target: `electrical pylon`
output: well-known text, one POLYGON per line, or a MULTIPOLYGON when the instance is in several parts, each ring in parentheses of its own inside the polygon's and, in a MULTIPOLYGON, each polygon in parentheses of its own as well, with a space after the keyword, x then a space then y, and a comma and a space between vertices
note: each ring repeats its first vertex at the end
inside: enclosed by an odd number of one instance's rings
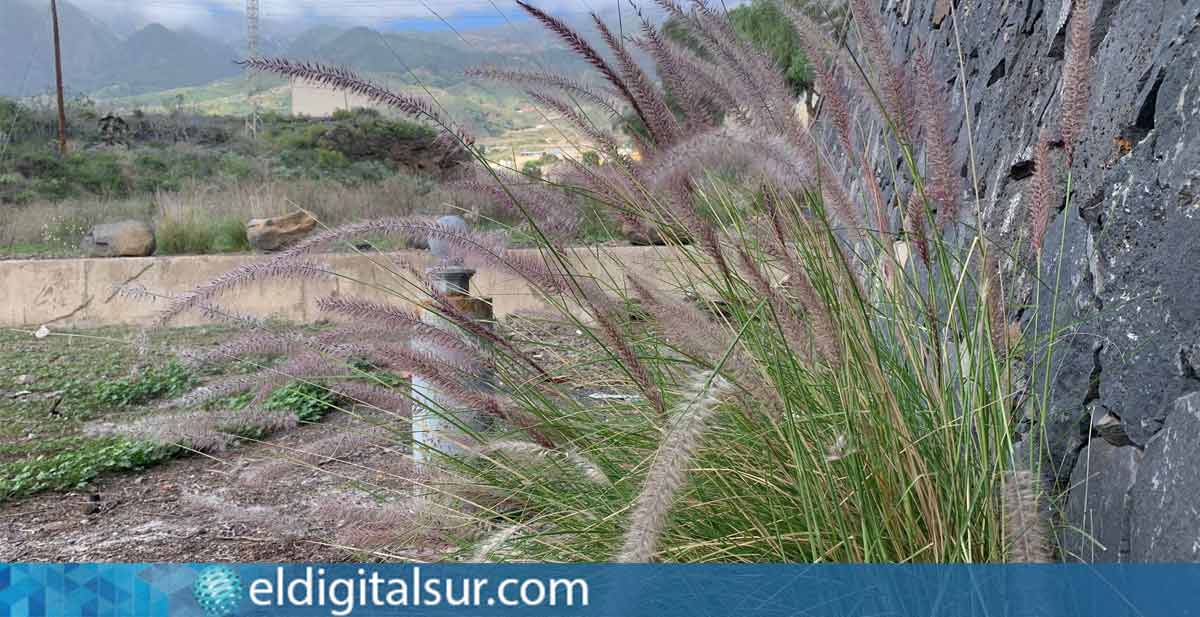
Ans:
MULTIPOLYGON (((259 54, 259 0, 245 0, 246 34, 247 58, 257 58, 259 54)), ((255 93, 253 73, 247 71, 247 92, 248 100, 252 105, 252 110, 247 121, 247 128, 251 136, 256 137, 259 117, 258 105, 252 101, 255 93)))

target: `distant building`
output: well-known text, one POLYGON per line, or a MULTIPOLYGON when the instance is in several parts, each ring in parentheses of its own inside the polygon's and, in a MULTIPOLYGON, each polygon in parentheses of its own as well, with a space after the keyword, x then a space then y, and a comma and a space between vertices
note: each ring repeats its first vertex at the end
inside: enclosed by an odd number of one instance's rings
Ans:
POLYGON ((358 108, 368 108, 383 109, 380 105, 374 103, 363 96, 335 89, 315 83, 302 80, 292 79, 290 88, 291 98, 291 115, 300 115, 317 118, 331 117, 337 111, 358 108))

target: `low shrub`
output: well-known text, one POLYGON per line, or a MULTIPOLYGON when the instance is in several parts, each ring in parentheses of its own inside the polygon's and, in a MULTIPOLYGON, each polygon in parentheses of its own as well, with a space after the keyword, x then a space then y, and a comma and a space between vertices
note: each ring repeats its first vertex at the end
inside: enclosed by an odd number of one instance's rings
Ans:
POLYGON ((177 454, 178 448, 122 438, 105 438, 91 441, 83 446, 52 456, 40 456, 32 460, 9 463, 0 465, 0 501, 16 498, 47 490, 73 490, 81 488, 102 473, 138 469, 157 464, 177 454))
POLYGON ((196 383, 194 375, 180 363, 171 362, 163 366, 145 368, 129 378, 101 382, 96 385, 95 399, 102 404, 118 407, 138 405, 157 399, 179 396, 194 387, 196 383))
POLYGON ((165 255, 214 254, 250 251, 250 246, 246 235, 245 221, 238 218, 224 217, 205 218, 198 216, 185 216, 183 217, 163 217, 159 219, 155 229, 157 253, 165 255))
POLYGON ((104 197, 124 197, 130 194, 133 183, 123 167, 121 159, 115 154, 108 152, 91 152, 71 153, 66 159, 66 179, 73 184, 81 191, 104 197))
POLYGON ((327 414, 339 408, 344 402, 341 398, 335 395, 326 388, 318 384, 296 381, 276 390, 268 397, 264 404, 265 409, 275 411, 289 411, 295 413, 297 418, 302 422, 317 422, 327 414))
POLYGON ((235 181, 243 181, 248 179, 255 175, 258 171, 253 162, 248 158, 239 154, 233 153, 225 153, 220 160, 220 174, 224 177, 229 178, 235 181))

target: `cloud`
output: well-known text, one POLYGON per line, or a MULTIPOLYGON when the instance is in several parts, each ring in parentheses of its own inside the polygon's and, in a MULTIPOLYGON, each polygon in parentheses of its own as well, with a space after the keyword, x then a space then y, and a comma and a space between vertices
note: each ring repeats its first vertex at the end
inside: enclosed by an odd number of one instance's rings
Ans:
MULTIPOLYGON (((497 8, 511 18, 520 12, 513 0, 260 0, 260 13, 264 24, 275 23, 292 24, 317 22, 376 26, 397 21, 478 16, 497 15, 497 8)), ((240 18, 244 13, 245 0, 69 0, 98 17, 115 14, 135 21, 137 26, 155 22, 174 28, 185 27, 203 31, 228 26, 232 18, 240 18)), ((595 0, 541 0, 537 5, 550 11, 582 12, 592 10, 595 0)))

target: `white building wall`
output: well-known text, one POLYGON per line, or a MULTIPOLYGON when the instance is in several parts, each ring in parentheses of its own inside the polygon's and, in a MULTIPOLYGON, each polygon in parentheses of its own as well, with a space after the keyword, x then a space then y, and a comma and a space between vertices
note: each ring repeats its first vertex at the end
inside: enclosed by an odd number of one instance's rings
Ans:
POLYGON ((291 80, 291 111, 294 116, 300 115, 318 118, 331 117, 335 111, 357 108, 381 108, 363 96, 333 89, 322 85, 301 80, 291 80))

